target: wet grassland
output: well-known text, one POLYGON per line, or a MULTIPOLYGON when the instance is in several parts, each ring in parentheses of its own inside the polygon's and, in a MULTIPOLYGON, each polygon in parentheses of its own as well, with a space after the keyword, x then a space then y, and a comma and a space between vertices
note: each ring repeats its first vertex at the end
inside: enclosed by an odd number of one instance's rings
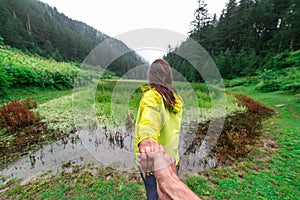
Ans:
MULTIPOLYGON (((181 134, 187 137, 190 142, 183 145, 181 150, 182 164, 187 169, 192 169, 193 175, 182 167, 180 171, 185 182, 202 198, 213 199, 239 198, 246 197, 246 199, 257 198, 265 199, 271 195, 275 199, 288 197, 295 198, 298 186, 295 181, 297 172, 297 153, 297 135, 299 128, 295 120, 299 118, 299 105, 294 94, 266 93, 257 93, 252 87, 244 88, 235 88, 230 92, 225 92, 215 87, 202 84, 176 83, 177 92, 184 98, 185 108, 181 134), (220 136, 209 155, 202 163, 196 162, 195 153, 204 139, 211 120, 225 120, 220 136), (226 94, 226 113, 211 112, 212 109, 224 105, 223 94, 226 94), (293 142, 293 147, 289 146, 287 141, 293 142), (245 94, 237 94, 240 90, 245 94), (251 100, 248 96, 257 98, 251 100), (188 157, 193 159, 184 160, 188 157)), ((3 104, 1 110, 11 119, 1 117, 1 169, 12 167, 15 160, 26 158, 33 168, 38 159, 34 153, 44 146, 58 142, 62 145, 77 143, 80 139, 77 134, 79 128, 84 126, 95 127, 102 130, 113 152, 115 147, 126 148, 131 142, 126 142, 132 136, 135 119, 141 95, 140 86, 146 83, 142 81, 133 82, 119 81, 100 81, 96 88, 88 88, 75 94, 64 94, 48 101, 44 101, 25 99, 3 104), (80 115, 89 115, 90 107, 86 102, 78 105, 74 110, 74 95, 87 96, 94 94, 89 100, 94 106, 94 111, 96 118, 96 124, 89 121, 81 124, 74 120, 74 111, 81 108, 80 115)), ((91 162, 82 166, 68 159, 70 155, 65 154, 65 162, 57 166, 61 169, 59 173, 45 172, 26 183, 21 184, 17 177, 13 178, 2 176, 1 197, 9 199, 21 199, 34 198, 39 199, 52 198, 127 199, 135 197, 144 197, 144 191, 138 173, 133 171, 126 173, 116 170, 109 166, 101 166, 91 162)))

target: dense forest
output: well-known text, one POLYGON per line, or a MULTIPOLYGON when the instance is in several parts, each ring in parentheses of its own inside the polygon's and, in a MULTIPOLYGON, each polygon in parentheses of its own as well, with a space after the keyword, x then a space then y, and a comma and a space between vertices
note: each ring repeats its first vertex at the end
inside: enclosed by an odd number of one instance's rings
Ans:
MULTIPOLYGON (((280 63, 280 59, 286 59, 292 51, 297 51, 300 46, 300 0, 229 0, 219 17, 209 14, 205 0, 198 0, 198 6, 195 10, 195 18, 191 23, 190 38, 197 42, 209 53, 224 79, 230 79, 256 75, 267 69, 288 67, 290 66, 272 65, 275 56, 279 53, 281 58, 276 58, 280 63)), ((30 54, 35 54, 58 61, 73 61, 82 62, 93 48, 106 39, 110 37, 80 21, 73 20, 48 5, 36 0, 0 0, 0 43, 14 47, 30 54)), ((177 51, 185 52, 188 58, 194 54, 193 50, 185 49, 188 40, 179 46, 170 48, 170 52, 164 57, 170 63, 172 67, 185 77, 188 81, 193 82, 203 81, 203 78, 188 61, 176 54, 177 51)), ((120 77, 134 67, 146 63, 142 58, 120 41, 115 39, 110 53, 126 48, 131 51, 115 60, 108 68, 120 77)), ((292 62, 293 66, 298 65, 292 62)))
MULTIPOLYGON (((281 65, 273 66, 271 61, 276 54, 281 54, 282 60, 289 56, 289 52, 298 50, 300 46, 300 0, 229 0, 218 19, 216 15, 210 15, 204 0, 198 0, 198 6, 195 10, 195 20, 191 22, 192 29, 189 33, 190 38, 198 42, 209 54, 213 59, 217 66, 223 78, 226 79, 256 75, 260 72, 269 68, 279 68, 290 67, 286 65, 282 66, 281 65)), ((175 53, 183 48, 188 41, 184 41, 180 46, 176 47, 164 57, 170 62, 171 66, 181 73, 188 81, 194 82, 203 81, 201 75, 184 59, 175 53)), ((186 51, 187 54, 192 52, 186 51)), ((279 57, 276 61, 280 61, 279 57)))
MULTIPOLYGON (((0 42, 6 45, 17 48, 32 54, 37 54, 43 57, 54 59, 57 61, 75 61, 82 62, 90 52, 93 49, 101 42, 110 37, 107 35, 82 22, 70 19, 62 13, 59 13, 55 7, 53 8, 48 5, 36 0, 0 0, 0 42)), ((125 44, 115 38, 113 47, 117 50, 127 48, 130 52, 116 60, 115 62, 110 65, 111 70, 118 68, 121 70, 115 70, 117 75, 122 75, 126 71, 137 65, 144 63, 143 59, 134 52, 129 49, 125 44)))

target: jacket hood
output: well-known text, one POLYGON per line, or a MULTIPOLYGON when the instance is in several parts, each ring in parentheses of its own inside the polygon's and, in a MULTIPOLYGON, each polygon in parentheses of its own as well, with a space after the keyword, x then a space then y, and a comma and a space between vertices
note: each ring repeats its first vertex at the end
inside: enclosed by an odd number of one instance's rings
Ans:
MULTIPOLYGON (((176 102, 173 108, 174 109, 171 109, 172 112, 177 113, 181 111, 184 104, 182 99, 178 94, 174 93, 174 95, 176 102)), ((163 96, 159 94, 159 92, 154 88, 149 87, 151 86, 142 86, 141 89, 142 93, 144 93, 151 89, 157 93, 164 98, 163 96)))

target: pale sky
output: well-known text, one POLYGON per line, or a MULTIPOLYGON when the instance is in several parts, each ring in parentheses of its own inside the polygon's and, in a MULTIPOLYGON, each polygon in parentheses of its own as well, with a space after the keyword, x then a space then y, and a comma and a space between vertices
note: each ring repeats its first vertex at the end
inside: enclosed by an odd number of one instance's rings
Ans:
MULTIPOLYGON (((69 18, 84 22, 89 25, 111 37, 117 36, 123 33, 137 29, 148 28, 155 28, 171 30, 183 35, 185 37, 190 30, 190 23, 195 19, 194 12, 197 7, 197 0, 126 0, 128 1, 120 0, 75 0, 39 0, 57 8, 58 12, 63 13, 69 18)), ((229 0, 206 0, 208 10, 211 14, 215 13, 219 16, 221 12, 225 7, 225 3, 229 0)), ((145 51, 136 52, 143 56, 146 60, 150 61, 158 57, 162 57, 166 52, 159 50, 143 50, 145 51)), ((183 39, 179 39, 169 42, 172 47, 178 46, 183 39)))

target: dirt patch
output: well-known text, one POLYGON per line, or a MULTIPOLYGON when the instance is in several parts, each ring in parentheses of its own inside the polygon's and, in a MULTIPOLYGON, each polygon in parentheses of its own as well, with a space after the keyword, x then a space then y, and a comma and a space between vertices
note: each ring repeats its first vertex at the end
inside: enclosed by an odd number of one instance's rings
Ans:
MULTIPOLYGON (((254 100, 246 96, 234 94, 237 99, 239 104, 247 107, 247 111, 243 113, 239 113, 233 116, 226 117, 222 131, 218 140, 216 144, 213 148, 210 154, 216 156, 217 160, 217 165, 216 167, 232 165, 234 163, 240 158, 246 157, 253 149, 256 145, 260 144, 259 140, 259 136, 261 136, 262 125, 262 121, 268 117, 272 116, 273 111, 265 106, 254 100)), ((196 149, 200 146, 207 133, 208 128, 214 128, 214 127, 209 127, 211 121, 204 123, 199 123, 197 128, 196 135, 192 143, 188 148, 185 154, 195 153, 196 149)), ((220 127, 215 127, 217 130, 220 127)))

